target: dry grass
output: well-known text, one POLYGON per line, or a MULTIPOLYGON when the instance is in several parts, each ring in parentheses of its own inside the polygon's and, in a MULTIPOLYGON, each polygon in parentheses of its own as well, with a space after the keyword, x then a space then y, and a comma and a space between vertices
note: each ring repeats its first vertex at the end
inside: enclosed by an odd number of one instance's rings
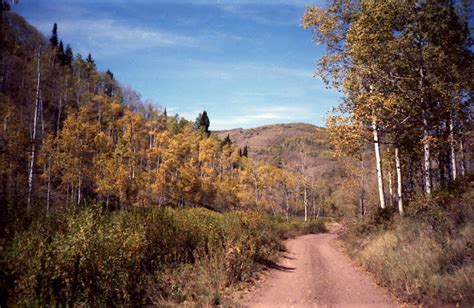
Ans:
POLYGON ((413 216, 402 218, 396 217, 384 222, 379 222, 378 226, 373 226, 374 220, 370 219, 351 228, 343 237, 347 245, 349 253, 359 261, 370 271, 374 273, 379 283, 387 287, 404 300, 416 303, 424 303, 430 305, 453 305, 470 306, 474 305, 474 268, 472 260, 474 232, 473 195, 472 188, 460 195, 453 195, 442 198, 444 204, 438 204, 436 198, 425 206, 430 206, 430 214, 423 210, 416 215, 423 213, 423 217, 413 216))

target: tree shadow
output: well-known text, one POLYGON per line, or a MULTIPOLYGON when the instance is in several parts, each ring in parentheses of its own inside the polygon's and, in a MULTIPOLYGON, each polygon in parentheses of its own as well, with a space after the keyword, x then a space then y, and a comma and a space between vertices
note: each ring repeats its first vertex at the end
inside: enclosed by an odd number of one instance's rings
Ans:
POLYGON ((291 257, 286 254, 285 255, 284 253, 283 258, 290 260, 295 260, 295 258, 293 257, 291 257))
POLYGON ((297 268, 292 267, 288 267, 278 264, 271 260, 262 258, 263 259, 259 259, 257 262, 271 269, 274 269, 285 272, 291 272, 295 270, 297 268))

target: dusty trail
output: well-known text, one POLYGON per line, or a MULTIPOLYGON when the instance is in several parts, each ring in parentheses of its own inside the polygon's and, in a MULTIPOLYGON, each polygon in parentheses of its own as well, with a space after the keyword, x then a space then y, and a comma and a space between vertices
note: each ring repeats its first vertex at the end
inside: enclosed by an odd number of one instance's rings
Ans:
POLYGON ((245 307, 374 307, 394 307, 398 306, 384 290, 376 286, 371 277, 354 265, 348 257, 344 255, 336 248, 334 240, 337 236, 336 234, 319 234, 304 236, 288 241, 287 246, 288 251, 280 262, 277 269, 272 270, 269 277, 259 286, 257 290, 243 299, 241 305, 245 307))

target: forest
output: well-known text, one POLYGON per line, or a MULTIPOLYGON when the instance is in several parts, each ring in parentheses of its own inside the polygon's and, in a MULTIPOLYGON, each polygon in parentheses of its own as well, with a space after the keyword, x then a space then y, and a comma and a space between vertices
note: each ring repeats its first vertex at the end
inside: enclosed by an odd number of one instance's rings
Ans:
POLYGON ((325 131, 331 144, 331 159, 341 167, 336 178, 323 179, 307 165, 315 143, 304 136, 295 136, 290 148, 298 159, 291 166, 252 157, 252 150, 210 130, 211 116, 204 110, 193 120, 168 114, 166 109, 142 100, 141 95, 130 86, 123 86, 111 70, 99 71, 92 54, 80 55, 61 39, 61 24, 53 24, 47 38, 11 9, 16 1, 2 1, 0 105, 0 244, 0 306, 99 305, 113 306, 234 305, 231 294, 243 284, 255 280, 262 269, 274 266, 285 249, 282 240, 305 234, 327 232, 329 224, 343 225, 341 239, 349 256, 374 273, 378 283, 393 291, 399 299, 411 303, 467 305, 474 303, 472 249, 474 206, 472 117, 474 70, 470 20, 472 7, 468 2, 392 0, 330 0, 325 8, 310 5, 302 15, 302 27, 312 31, 314 41, 326 49, 318 62, 316 75, 345 95, 328 120, 325 131))

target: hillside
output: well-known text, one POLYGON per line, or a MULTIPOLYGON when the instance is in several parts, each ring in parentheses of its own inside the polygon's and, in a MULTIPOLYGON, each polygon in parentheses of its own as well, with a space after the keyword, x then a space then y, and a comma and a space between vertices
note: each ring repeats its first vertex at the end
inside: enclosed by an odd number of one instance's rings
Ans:
POLYGON ((249 157, 291 170, 300 170, 304 159, 306 159, 306 167, 310 175, 314 178, 330 176, 340 176, 342 172, 340 163, 332 158, 329 140, 325 128, 318 127, 310 124, 300 123, 292 123, 288 124, 281 124, 269 125, 248 129, 239 128, 228 130, 217 131, 215 132, 222 140, 228 136, 237 147, 242 148, 247 145, 249 148, 249 157))

